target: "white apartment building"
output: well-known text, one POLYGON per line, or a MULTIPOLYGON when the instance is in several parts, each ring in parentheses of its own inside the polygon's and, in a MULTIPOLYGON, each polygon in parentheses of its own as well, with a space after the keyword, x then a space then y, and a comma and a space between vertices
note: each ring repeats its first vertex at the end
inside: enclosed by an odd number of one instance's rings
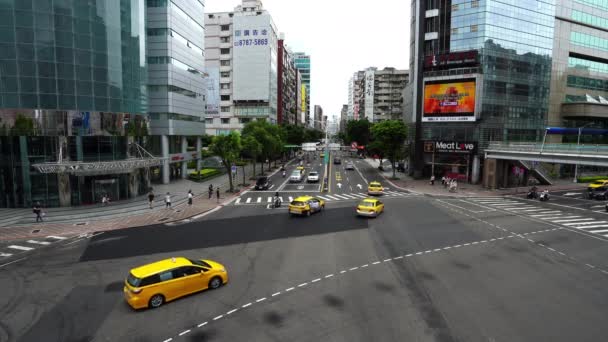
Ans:
POLYGON ((371 122, 375 122, 392 119, 397 119, 399 120, 403 118, 403 91, 407 84, 409 79, 409 70, 399 70, 389 67, 379 70, 373 66, 362 71, 355 72, 349 83, 348 108, 348 114, 352 119, 357 120, 365 118, 371 122))
POLYGON ((209 75, 207 100, 206 133, 210 135, 226 134, 235 130, 241 130, 248 121, 265 119, 275 124, 277 120, 277 58, 278 44, 277 29, 269 13, 264 9, 260 0, 244 0, 232 12, 210 13, 206 15, 205 26, 206 70, 209 75))

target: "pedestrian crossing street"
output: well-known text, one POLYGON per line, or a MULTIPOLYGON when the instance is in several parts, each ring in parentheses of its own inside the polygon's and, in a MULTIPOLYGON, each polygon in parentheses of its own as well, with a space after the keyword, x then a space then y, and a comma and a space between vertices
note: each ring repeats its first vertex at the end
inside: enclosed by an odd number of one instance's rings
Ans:
MULTIPOLYGON (((354 200, 358 200, 370 197, 367 193, 361 192, 362 193, 335 194, 310 195, 322 199, 327 202, 332 202, 354 200)), ((237 205, 266 205, 273 202, 274 196, 264 196, 255 195, 247 197, 238 197, 233 204, 237 205)), ((395 191, 385 191, 383 195, 378 198, 384 198, 407 197, 416 195, 417 194, 395 191)), ((290 203, 295 197, 302 196, 298 194, 292 196, 284 195, 279 197, 283 203, 290 203)))
POLYGON ((67 239, 66 237, 56 236, 47 236, 40 238, 20 241, 18 242, 12 242, 5 245, 0 245, 0 258, 7 258, 13 256, 17 254, 31 251, 43 246, 47 246, 52 244, 56 242, 62 241, 67 239))
POLYGON ((480 197, 467 199, 477 204, 520 214, 526 215, 530 217, 571 228, 576 228, 591 233, 597 234, 608 237, 608 216, 604 219, 599 219, 562 211, 557 209, 538 206, 534 205, 527 201, 523 201, 509 198, 499 197, 480 197))

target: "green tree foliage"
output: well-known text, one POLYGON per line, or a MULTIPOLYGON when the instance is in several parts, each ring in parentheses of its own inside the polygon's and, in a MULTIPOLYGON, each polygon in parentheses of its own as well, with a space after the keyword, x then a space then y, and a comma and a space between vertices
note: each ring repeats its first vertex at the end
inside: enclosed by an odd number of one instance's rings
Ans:
POLYGON ((212 153, 222 159, 222 162, 228 174, 230 175, 229 180, 230 192, 234 192, 233 178, 231 174, 231 167, 239 157, 242 149, 241 142, 241 135, 237 132, 231 132, 231 134, 215 136, 209 148, 212 153))
POLYGON ((373 125, 371 129, 372 136, 374 140, 374 145, 378 144, 376 147, 384 152, 384 156, 391 162, 393 173, 393 178, 396 177, 395 165, 403 156, 403 147, 407 137, 407 127, 402 120, 388 120, 379 122, 373 125))
POLYGON ((11 129, 11 135, 16 136, 33 136, 35 131, 34 126, 34 122, 31 118, 18 114, 16 118, 13 126, 11 129))
POLYGON ((352 142, 356 142, 360 145, 368 145, 371 139, 371 128, 372 124, 366 119, 361 120, 354 120, 348 121, 346 129, 346 135, 347 141, 344 142, 349 145, 352 142))
MULTIPOLYGON (((256 168, 257 160, 258 156, 262 153, 262 145, 256 140, 254 136, 248 135, 243 137, 242 142, 243 152, 252 159, 253 163, 253 175, 255 176, 256 172, 256 168)), ((242 182, 245 184, 245 181, 242 182)))

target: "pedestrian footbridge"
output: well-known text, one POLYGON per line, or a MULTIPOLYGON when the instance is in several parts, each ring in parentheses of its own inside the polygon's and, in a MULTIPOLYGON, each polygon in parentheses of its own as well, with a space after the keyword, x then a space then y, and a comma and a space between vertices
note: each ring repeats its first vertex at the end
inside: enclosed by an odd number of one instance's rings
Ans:
POLYGON ((485 152, 485 159, 509 160, 548 163, 571 164, 608 167, 608 145, 547 144, 539 143, 490 143, 485 152))

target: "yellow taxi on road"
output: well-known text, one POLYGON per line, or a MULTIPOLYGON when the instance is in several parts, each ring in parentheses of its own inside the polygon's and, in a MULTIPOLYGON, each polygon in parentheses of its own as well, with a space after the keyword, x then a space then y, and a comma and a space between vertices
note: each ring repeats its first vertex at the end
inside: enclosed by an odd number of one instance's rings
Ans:
POLYGON ((358 203, 356 210, 357 215, 361 216, 372 217, 376 217, 384 211, 384 204, 380 200, 373 198, 367 198, 358 203))
POLYGON ((374 181, 369 183, 367 192, 369 196, 370 195, 383 195, 383 190, 384 190, 381 184, 382 183, 376 182, 378 181, 374 181))
POLYGON ((315 197, 307 196, 303 196, 295 198, 289 205, 288 212, 292 215, 303 215, 310 216, 312 213, 319 212, 324 209, 325 205, 325 201, 321 199, 315 197))
POLYGON ((302 174, 306 171, 305 170, 304 166, 297 166, 295 170, 299 170, 302 174))
POLYGON ((602 187, 608 186, 608 180, 604 179, 602 180, 598 180, 591 182, 588 186, 588 190, 591 191, 594 189, 602 187))
POLYGON ((125 299, 130 306, 135 309, 148 308, 156 308, 170 301, 200 291, 208 289, 215 289, 228 282, 228 276, 224 266, 214 261, 201 259, 197 260, 180 257, 175 257, 145 265, 132 269, 125 280, 125 285, 123 290, 125 299))

